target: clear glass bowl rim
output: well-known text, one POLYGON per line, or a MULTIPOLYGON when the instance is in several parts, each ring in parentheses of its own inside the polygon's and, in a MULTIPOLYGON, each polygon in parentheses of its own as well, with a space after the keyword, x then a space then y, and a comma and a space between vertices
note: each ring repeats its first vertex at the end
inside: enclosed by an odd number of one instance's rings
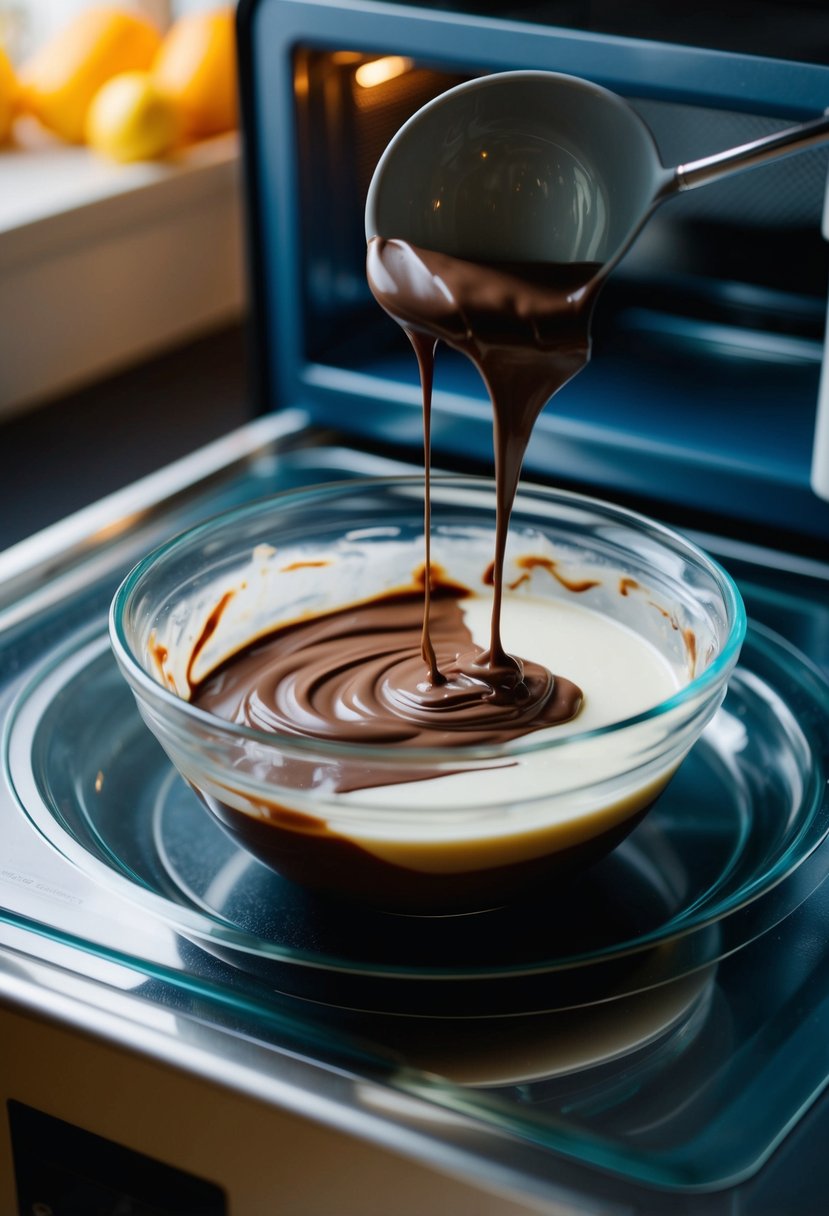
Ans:
MULTIPOLYGON (((234 741, 248 740, 284 752, 335 759, 372 760, 384 766, 390 765, 388 746, 335 742, 296 735, 262 731, 223 720, 177 696, 147 673, 127 639, 124 622, 133 596, 159 560, 210 535, 215 530, 287 507, 334 499, 346 492, 423 488, 422 474, 346 479, 281 492, 225 511, 189 528, 161 544, 140 560, 124 578, 111 601, 109 616, 110 641, 116 657, 134 687, 175 715, 234 741)), ((725 644, 710 666, 671 696, 642 713, 601 726, 555 738, 530 735, 502 744, 453 747, 451 763, 494 761, 572 746, 582 740, 611 736, 639 724, 679 710, 711 690, 732 668, 746 635, 747 617, 741 593, 728 571, 683 533, 633 510, 575 492, 522 482, 515 500, 517 515, 527 494, 593 513, 650 536, 704 569, 712 577, 722 597, 730 627, 725 644)), ((494 490, 494 480, 476 475, 432 475, 432 494, 448 487, 494 490)), ((446 748, 406 748, 406 766, 449 764, 446 748)))

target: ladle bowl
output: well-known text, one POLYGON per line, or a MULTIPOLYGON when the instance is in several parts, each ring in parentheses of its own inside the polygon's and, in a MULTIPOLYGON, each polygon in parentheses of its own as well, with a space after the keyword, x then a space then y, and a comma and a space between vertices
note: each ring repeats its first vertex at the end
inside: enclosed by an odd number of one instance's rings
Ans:
POLYGON ((663 167, 652 132, 632 107, 618 95, 585 80, 554 72, 519 71, 488 75, 456 86, 426 104, 399 129, 378 163, 366 199, 366 235, 400 239, 431 250, 474 261, 599 263, 605 273, 619 260, 656 206, 669 196, 763 162, 829 141, 829 115, 674 169, 663 167))

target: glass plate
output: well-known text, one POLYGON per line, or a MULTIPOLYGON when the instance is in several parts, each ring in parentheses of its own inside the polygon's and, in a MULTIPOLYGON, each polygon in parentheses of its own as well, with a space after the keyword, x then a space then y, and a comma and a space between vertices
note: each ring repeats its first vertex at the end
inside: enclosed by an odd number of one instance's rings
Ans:
POLYGON ((642 992, 713 964, 778 923, 811 893, 829 869, 829 849, 820 847, 829 828, 827 785, 828 686, 810 662, 771 632, 753 624, 725 703, 646 820, 613 854, 569 886, 505 908, 471 916, 431 918, 394 916, 330 903, 293 886, 240 850, 201 807, 144 726, 111 656, 102 621, 50 657, 25 685, 13 708, 5 742, 5 765, 22 810, 53 847, 88 876, 132 900, 195 943, 288 994, 342 1008, 444 1016, 497 1015, 572 1008, 642 992))

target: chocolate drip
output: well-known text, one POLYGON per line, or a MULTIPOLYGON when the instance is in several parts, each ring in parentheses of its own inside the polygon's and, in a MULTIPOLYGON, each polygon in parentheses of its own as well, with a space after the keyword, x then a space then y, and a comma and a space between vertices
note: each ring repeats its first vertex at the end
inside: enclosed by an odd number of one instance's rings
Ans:
POLYGON ((428 668, 431 684, 436 685, 444 683, 444 677, 440 671, 431 637, 431 586, 432 582, 431 541, 431 413, 434 359, 437 342, 433 337, 409 330, 408 334, 417 358, 422 387, 424 465, 424 518, 425 558, 423 616, 421 643, 422 657, 428 668))
MULTIPOLYGON (((427 570, 431 395, 435 346, 440 339, 469 357, 481 373, 493 406, 493 439, 496 485, 496 535, 492 574, 493 600, 489 648, 460 673, 490 687, 489 698, 501 703, 525 700, 529 694, 523 660, 507 654, 500 639, 504 560, 510 517, 525 453, 535 421, 547 401, 588 362, 590 350, 590 318, 598 284, 599 263, 555 265, 475 263, 416 247, 405 242, 375 237, 369 242, 367 258, 368 283, 381 306, 405 329, 417 352, 423 390, 427 507, 427 570)), ((424 656, 432 656, 427 599, 424 626, 424 656)), ((429 662, 432 681, 445 683, 448 677, 429 662)))
MULTIPOLYGON (((219 716, 260 730, 353 743, 424 747, 501 742, 572 718, 580 708, 582 693, 572 682, 533 662, 507 654, 501 639, 504 556, 510 517, 526 448, 537 416, 550 397, 588 362, 590 347, 589 323, 599 267, 593 264, 549 266, 475 264, 378 237, 369 243, 367 267, 370 286, 381 305, 403 326, 415 350, 423 388, 425 485, 424 522, 426 545, 422 592, 398 593, 287 626, 236 655, 193 690, 193 702, 219 716), (431 397, 435 350, 440 339, 467 355, 480 370, 493 404, 496 489, 496 534, 491 576, 493 599, 489 647, 476 647, 464 621, 459 588, 440 583, 432 569, 430 542, 431 397)), ((406 773, 350 773, 342 766, 338 789, 410 780, 406 773)))

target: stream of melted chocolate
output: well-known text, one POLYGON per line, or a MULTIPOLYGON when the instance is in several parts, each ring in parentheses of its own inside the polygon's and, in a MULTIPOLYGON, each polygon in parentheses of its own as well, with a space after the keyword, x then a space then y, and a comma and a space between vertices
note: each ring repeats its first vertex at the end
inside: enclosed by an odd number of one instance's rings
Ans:
MULTIPOLYGON (((478 681, 481 698, 501 704, 527 700, 541 711, 556 679, 548 673, 546 693, 523 660, 506 653, 501 638, 504 558, 510 519, 524 457, 535 422, 548 400, 588 362, 590 353, 590 320, 598 286, 599 263, 580 263, 556 265, 471 262, 395 240, 375 237, 368 244, 367 271, 370 288, 381 306, 403 327, 415 350, 421 375, 424 421, 426 567, 429 571, 430 510, 429 506, 431 403, 435 351, 440 340, 471 358, 484 380, 493 408, 493 442, 496 488, 496 533, 492 572, 493 600, 489 648, 460 668, 463 674, 478 681)), ((422 651, 433 684, 451 682, 450 675, 436 664, 432 641, 427 576, 422 651)))
POLYGON ((346 742, 432 747, 459 740, 469 744, 502 741, 572 718, 581 707, 582 693, 573 683, 538 664, 507 654, 500 639, 504 557, 510 516, 524 456, 535 421, 548 399, 589 361, 590 316, 596 291, 598 265, 482 265, 419 249, 400 241, 375 238, 368 245, 367 270, 370 287, 381 306, 403 326, 414 347, 421 373, 424 413, 426 562, 422 592, 400 593, 286 626, 234 656, 192 691, 193 702, 221 717, 259 729, 346 742), (487 580, 494 587, 489 648, 476 647, 463 618, 460 589, 442 585, 431 567, 429 486, 431 394, 435 349, 441 340, 468 356, 479 369, 492 400, 496 491, 495 551, 487 580))

